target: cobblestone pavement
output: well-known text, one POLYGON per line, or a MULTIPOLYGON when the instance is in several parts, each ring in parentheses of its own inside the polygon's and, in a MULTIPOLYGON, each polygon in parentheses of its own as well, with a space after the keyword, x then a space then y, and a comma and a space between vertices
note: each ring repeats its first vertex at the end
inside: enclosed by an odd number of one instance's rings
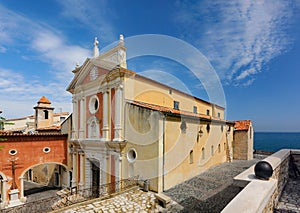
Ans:
POLYGON ((109 199, 103 200, 96 199, 88 203, 79 204, 61 212, 72 213, 86 212, 90 213, 95 212, 103 213, 118 212, 136 212, 143 213, 174 212, 220 212, 235 195, 240 192, 241 188, 232 185, 234 177, 263 158, 260 157, 250 161, 240 160, 222 164, 214 167, 199 175, 172 188, 164 193, 172 199, 170 207, 168 209, 164 209, 155 203, 155 193, 142 191, 138 189, 129 191, 109 199))
POLYGON ((275 212, 283 212, 281 213, 288 212, 290 213, 295 212, 300 212, 300 179, 296 179, 296 180, 289 179, 281 196, 278 203, 277 208, 275 212))
POLYGON ((177 203, 174 203, 169 207, 167 212, 213 212, 219 212, 243 189, 237 186, 233 185, 233 178, 237 175, 257 162, 263 158, 260 156, 250 161, 236 160, 230 163, 224 163, 214 167, 195 177, 164 192, 167 195, 173 199, 177 203))
POLYGON ((69 209, 61 212, 70 213, 78 213, 80 212, 91 213, 95 212, 100 213, 111 213, 118 212, 122 213, 133 212, 141 213, 154 212, 160 212, 156 210, 155 198, 154 193, 150 192, 146 192, 136 189, 121 194, 109 199, 103 200, 97 199, 88 204, 85 204, 72 207, 69 209))

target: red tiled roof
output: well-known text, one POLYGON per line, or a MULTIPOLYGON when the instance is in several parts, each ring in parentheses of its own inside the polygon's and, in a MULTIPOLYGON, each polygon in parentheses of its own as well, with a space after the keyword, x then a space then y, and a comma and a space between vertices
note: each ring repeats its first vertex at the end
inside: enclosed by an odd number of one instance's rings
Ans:
POLYGON ((52 114, 55 116, 65 115, 69 115, 71 113, 67 112, 59 112, 52 114))
POLYGON ((174 114, 187 116, 194 117, 202 119, 220 121, 227 122, 227 121, 222 119, 213 117, 203 114, 201 114, 180 110, 175 109, 168 107, 161 106, 153 104, 137 101, 127 100, 128 103, 145 108, 153 110, 158 111, 165 113, 169 113, 174 114))
POLYGON ((251 124, 251 120, 242 120, 240 121, 235 121, 235 125, 234 126, 235 130, 249 130, 249 128, 251 124))
POLYGON ((37 129, 38 131, 41 130, 60 130, 61 128, 61 126, 48 126, 50 127, 45 127, 37 129))
POLYGON ((5 137, 19 136, 23 137, 38 136, 43 136, 58 135, 66 135, 68 134, 64 134, 57 132, 53 133, 55 132, 47 133, 48 132, 43 133, 45 132, 31 134, 27 133, 23 133, 7 132, 0 132, 0 137, 4 137, 5 140, 5 137))
POLYGON ((39 99, 38 103, 42 103, 51 104, 51 102, 44 96, 42 96, 40 100, 39 99))

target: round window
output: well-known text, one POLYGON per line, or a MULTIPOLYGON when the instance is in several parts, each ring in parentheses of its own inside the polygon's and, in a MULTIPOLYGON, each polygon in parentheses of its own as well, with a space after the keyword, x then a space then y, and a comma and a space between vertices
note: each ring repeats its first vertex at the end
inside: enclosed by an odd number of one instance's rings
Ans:
POLYGON ((99 101, 97 96, 95 95, 91 97, 89 103, 89 109, 90 113, 94 114, 98 111, 99 107, 99 101))
POLYGON ((44 153, 48 153, 52 150, 48 147, 44 147, 43 150, 44 153))
POLYGON ((134 149, 130 149, 127 153, 127 157, 128 161, 132 163, 136 161, 137 155, 136 150, 134 149))
POLYGON ((12 155, 16 155, 17 154, 17 150, 13 149, 11 149, 10 151, 9 149, 9 154, 12 155))

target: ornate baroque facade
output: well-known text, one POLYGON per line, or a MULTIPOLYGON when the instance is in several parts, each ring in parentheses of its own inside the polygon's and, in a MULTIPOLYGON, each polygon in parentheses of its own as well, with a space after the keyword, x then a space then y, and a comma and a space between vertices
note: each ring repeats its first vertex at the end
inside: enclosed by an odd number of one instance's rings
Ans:
POLYGON ((83 65, 73 70, 74 77, 67 90, 72 93, 73 101, 73 110, 70 142, 69 146, 71 151, 73 172, 72 179, 72 185, 81 188, 99 187, 100 184, 113 183, 120 179, 138 175, 142 180, 150 179, 150 189, 159 192, 167 189, 202 172, 213 165, 232 160, 235 152, 233 144, 235 122, 224 120, 225 108, 200 99, 142 76, 127 69, 126 60, 126 50, 122 34, 119 42, 115 47, 99 56, 98 41, 95 40, 93 57, 86 60, 83 65))

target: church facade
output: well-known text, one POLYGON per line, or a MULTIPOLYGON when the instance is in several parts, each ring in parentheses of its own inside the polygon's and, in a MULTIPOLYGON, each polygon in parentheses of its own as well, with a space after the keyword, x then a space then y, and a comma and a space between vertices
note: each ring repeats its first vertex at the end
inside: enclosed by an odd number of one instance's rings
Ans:
MULTIPOLYGON (((126 49, 122 34, 118 44, 107 52, 99 55, 98 40, 94 44, 94 57, 86 60, 82 66, 76 67, 73 71, 74 77, 67 89, 72 95, 73 109, 69 147, 71 155, 73 172, 72 177, 72 187, 76 186, 80 189, 95 187, 108 183, 116 183, 121 179, 137 176, 141 179, 150 181, 150 190, 160 192, 168 189, 200 173, 213 166, 233 159, 234 155, 234 130, 235 122, 225 120, 225 108, 211 103, 145 77, 127 69, 126 58, 126 49)), ((253 137, 244 143, 253 143, 253 137)), ((247 146, 250 153, 252 146, 247 146)))

